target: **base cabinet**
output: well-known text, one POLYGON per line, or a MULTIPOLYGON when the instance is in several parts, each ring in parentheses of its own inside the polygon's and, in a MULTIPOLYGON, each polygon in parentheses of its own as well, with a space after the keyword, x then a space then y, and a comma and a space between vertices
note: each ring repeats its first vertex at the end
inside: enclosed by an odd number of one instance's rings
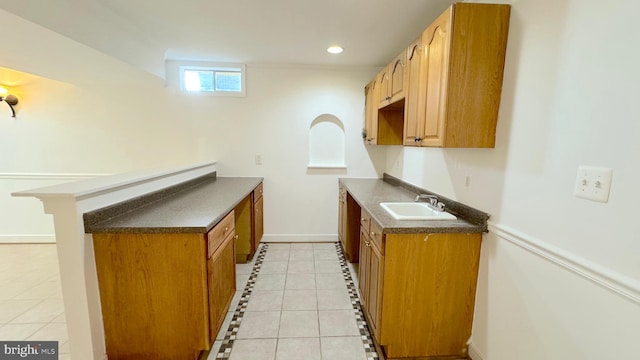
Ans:
POLYGON ((239 263, 245 263, 253 258, 260 242, 263 236, 263 186, 261 182, 250 195, 246 196, 234 209, 236 216, 236 232, 238 236, 236 243, 236 261, 239 263))
POLYGON ((254 200, 253 208, 254 210, 254 221, 253 254, 257 249, 257 248, 260 243, 264 233, 264 224, 263 207, 264 207, 263 203, 262 188, 260 188, 260 193, 258 198, 254 200))
POLYGON ((467 342, 471 333, 481 238, 481 234, 380 234, 378 225, 363 210, 360 244, 359 288, 363 310, 375 341, 382 349, 387 359, 441 358, 463 358, 467 356, 467 342))
POLYGON ((246 262, 250 254, 252 254, 253 232, 254 227, 253 223, 254 219, 253 210, 252 196, 251 194, 247 196, 234 208, 235 218, 237 240, 235 244, 236 261, 240 263, 246 262))
POLYGON ((93 233, 93 241, 105 336, 106 352, 110 360, 174 360, 197 359, 202 351, 210 349, 235 292, 235 246, 234 215, 232 211, 206 234, 184 233, 93 233))
POLYGON ((359 287, 363 302, 363 309, 368 320, 372 334, 379 339, 380 334, 381 310, 381 300, 383 285, 383 276, 384 258, 381 252, 373 242, 366 231, 362 228, 361 233, 359 276, 359 287))
POLYGON ((236 290, 235 258, 235 240, 237 236, 233 233, 230 233, 220 246, 207 261, 207 279, 209 295, 209 314, 211 339, 213 339, 220 330, 234 294, 236 290))
POLYGON ((361 211, 360 207, 352 197, 340 183, 339 185, 339 203, 338 235, 345 257, 349 261, 355 263, 359 261, 360 231, 360 224, 359 220, 361 211))
POLYGON ((346 256, 346 235, 345 235, 347 216, 346 191, 340 183, 339 188, 338 215, 338 238, 344 251, 346 256))

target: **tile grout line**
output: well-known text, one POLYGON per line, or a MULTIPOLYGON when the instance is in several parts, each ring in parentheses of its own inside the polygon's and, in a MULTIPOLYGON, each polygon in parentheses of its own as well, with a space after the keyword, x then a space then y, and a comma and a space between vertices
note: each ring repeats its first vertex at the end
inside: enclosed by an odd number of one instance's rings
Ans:
POLYGON ((311 255, 312 259, 311 260, 314 266, 314 271, 313 276, 315 284, 316 304, 316 313, 318 329, 318 338, 317 336, 318 342, 320 359, 322 359, 322 337, 320 321, 320 315, 319 302, 318 293, 317 274, 315 266, 316 257, 315 250, 312 244, 311 255))
POLYGON ((254 266, 245 286, 243 293, 240 299, 221 345, 216 356, 216 359, 229 359, 243 317, 245 312, 258 275, 264 260, 269 244, 264 242, 260 251, 257 256, 254 266))
MULTIPOLYGON (((46 298, 42 298, 44 299, 9 299, 6 301, 15 301, 19 302, 32 301, 39 301, 19 314, 11 318, 3 325, 10 325, 8 324, 14 325, 27 324, 31 324, 29 323, 13 323, 11 322, 34 309, 46 300, 46 298)), ((45 324, 46 326, 46 323, 42 323, 45 324)))
POLYGON ((281 329, 280 324, 282 324, 282 317, 284 309, 283 310, 284 304, 284 296, 286 289, 286 283, 289 273, 288 275, 288 271, 291 255, 291 250, 289 247, 289 252, 287 258, 287 265, 285 269, 284 276, 285 274, 283 293, 283 297, 282 302, 280 308, 280 316, 278 322, 278 331, 276 337, 276 345, 274 353, 274 359, 277 355, 277 354, 279 343, 280 333, 281 329))
POLYGON ((360 335, 365 352, 366 358, 368 360, 378 360, 379 358, 368 326, 366 322, 356 288, 351 276, 350 270, 339 242, 336 242, 335 245, 343 275, 347 286, 347 290, 349 294, 357 324, 360 331, 360 335))
MULTIPOLYGON (((268 249, 268 243, 264 243, 259 253, 240 300, 216 356, 216 359, 229 359, 242 319, 247 308, 248 302, 268 249)), ((347 263, 339 243, 334 243, 343 276, 346 283, 354 314, 367 360, 379 360, 371 335, 362 310, 360 301, 347 263)), ((320 342, 320 355, 322 355, 322 337, 320 332, 318 338, 320 342)), ((319 309, 317 305, 318 327, 320 327, 319 320, 319 309)), ((285 271, 285 291, 286 289, 286 279, 289 273, 285 271)), ((276 339, 276 354, 278 345, 279 333, 276 339)), ((317 273, 315 271, 315 252, 314 255, 314 278, 317 273)), ((289 265, 290 255, 287 264, 287 270, 289 265)), ((318 303, 317 294, 316 296, 316 305, 318 303)), ((283 308, 281 305, 281 317, 283 308)), ((318 291, 316 283, 316 293, 318 291)))
MULTIPOLYGON (((20 291, 5 299, 1 299, 0 303, 16 303, 35 302, 33 305, 29 306, 14 316, 10 317, 4 322, 0 323, 0 329, 7 329, 11 327, 22 329, 32 325, 38 325, 27 332, 21 338, 15 338, 16 341, 25 341, 48 326, 56 324, 63 324, 66 328, 66 319, 63 323, 53 322, 57 317, 64 313, 64 309, 49 320, 43 321, 13 322, 17 319, 33 311, 44 303, 53 299, 62 301, 62 297, 61 293, 58 289, 46 292, 47 295, 40 295, 43 293, 35 292, 40 296, 35 296, 29 293, 41 289, 43 285, 53 282, 60 282, 58 267, 57 251, 50 252, 46 251, 42 251, 42 245, 48 244, 32 244, 28 245, 30 248, 37 249, 37 254, 26 250, 22 247, 28 244, 15 244, 14 249, 18 249, 11 258, 16 257, 28 257, 34 262, 42 264, 44 268, 54 267, 53 271, 47 271, 45 276, 41 271, 32 270, 28 271, 21 270, 15 271, 11 277, 3 277, 0 284, 12 286, 17 282, 21 284, 25 282, 30 285, 27 287, 22 287, 20 291), (52 257, 56 259, 54 262, 49 261, 52 257), (26 293, 26 297, 22 298, 26 293)), ((4 256, 0 257, 3 261, 2 273, 15 270, 15 265, 8 262, 8 257, 4 256)), ((54 250, 56 244, 50 244, 54 250)), ((1 245, 3 250, 8 248, 1 245)), ((68 331, 64 331, 68 338, 68 331)), ((69 341, 67 339, 62 345, 69 341)))

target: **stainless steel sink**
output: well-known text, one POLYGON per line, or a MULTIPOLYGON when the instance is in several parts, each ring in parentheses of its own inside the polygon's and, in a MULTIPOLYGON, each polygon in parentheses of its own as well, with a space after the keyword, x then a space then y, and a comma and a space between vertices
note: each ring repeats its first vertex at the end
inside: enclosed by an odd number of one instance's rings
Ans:
POLYGON ((379 205, 394 218, 398 220, 453 220, 458 219, 453 215, 444 211, 439 211, 432 208, 429 204, 421 202, 384 202, 379 205))

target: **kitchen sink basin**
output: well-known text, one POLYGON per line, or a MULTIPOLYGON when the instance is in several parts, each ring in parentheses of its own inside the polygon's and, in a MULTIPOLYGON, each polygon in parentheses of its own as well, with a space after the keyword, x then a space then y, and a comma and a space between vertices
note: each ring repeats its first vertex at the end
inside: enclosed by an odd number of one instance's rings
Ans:
POLYGON ((379 205, 394 218, 398 220, 453 220, 457 219, 455 216, 447 212, 434 210, 429 204, 421 202, 384 202, 379 205))

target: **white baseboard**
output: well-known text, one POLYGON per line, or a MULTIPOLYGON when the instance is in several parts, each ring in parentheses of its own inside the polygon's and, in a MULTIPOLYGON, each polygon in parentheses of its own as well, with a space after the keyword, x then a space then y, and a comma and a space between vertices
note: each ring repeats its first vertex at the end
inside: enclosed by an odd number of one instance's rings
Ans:
POLYGON ((483 360, 485 359, 481 352, 475 347, 473 343, 471 343, 469 344, 468 353, 469 357, 473 360, 483 360))
POLYGON ((0 234, 0 244, 14 244, 37 243, 41 243, 45 244, 56 243, 54 234, 47 235, 49 234, 0 234))
POLYGON ((262 239, 263 242, 337 242, 338 238, 337 234, 265 234, 262 239))
POLYGON ((590 281, 606 289, 624 297, 636 303, 640 304, 640 281, 631 278, 625 275, 578 256, 558 247, 504 225, 489 222, 489 231, 495 234, 501 239, 505 240, 531 253, 549 261, 590 281))

